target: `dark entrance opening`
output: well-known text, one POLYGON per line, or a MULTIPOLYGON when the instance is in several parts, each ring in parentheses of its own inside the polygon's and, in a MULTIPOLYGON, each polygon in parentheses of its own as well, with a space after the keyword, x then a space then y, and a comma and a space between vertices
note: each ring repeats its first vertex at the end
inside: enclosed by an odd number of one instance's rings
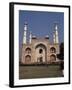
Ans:
POLYGON ((43 62, 43 58, 41 56, 39 60, 40 62, 41 64, 43 62))
POLYGON ((41 48, 39 51, 40 55, 43 51, 41 48))

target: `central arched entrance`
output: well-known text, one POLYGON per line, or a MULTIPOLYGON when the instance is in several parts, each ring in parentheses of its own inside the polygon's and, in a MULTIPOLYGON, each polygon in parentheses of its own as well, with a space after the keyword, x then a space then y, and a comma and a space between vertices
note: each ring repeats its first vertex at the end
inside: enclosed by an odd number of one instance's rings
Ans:
POLYGON ((37 44, 35 48, 35 61, 39 63, 47 62, 46 61, 46 46, 43 44, 37 44))

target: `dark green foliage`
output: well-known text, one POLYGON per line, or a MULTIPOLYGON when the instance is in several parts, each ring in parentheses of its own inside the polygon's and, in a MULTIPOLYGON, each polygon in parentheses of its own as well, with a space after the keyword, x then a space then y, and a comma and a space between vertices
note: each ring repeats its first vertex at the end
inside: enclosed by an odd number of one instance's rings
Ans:
POLYGON ((64 45, 63 41, 60 45, 60 52, 61 53, 57 54, 57 58, 61 59, 59 60, 64 60, 64 45))

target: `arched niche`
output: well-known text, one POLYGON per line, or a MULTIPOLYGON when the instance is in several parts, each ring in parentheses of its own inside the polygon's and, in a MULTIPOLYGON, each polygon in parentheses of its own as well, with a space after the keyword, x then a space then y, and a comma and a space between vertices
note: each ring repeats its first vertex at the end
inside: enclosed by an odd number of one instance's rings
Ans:
POLYGON ((56 53, 56 51, 55 47, 51 47, 50 50, 51 53, 56 53))
POLYGON ((45 45, 41 43, 39 44, 37 44, 35 48, 35 61, 41 63, 46 62, 47 58, 47 50, 45 45))
POLYGON ((51 56, 50 54, 50 61, 56 61, 56 57, 53 53, 51 56))
POLYGON ((31 48, 27 47, 25 50, 25 52, 26 54, 30 54, 31 52, 31 48))
POLYGON ((25 58, 25 63, 31 63, 31 56, 30 55, 26 55, 25 58))

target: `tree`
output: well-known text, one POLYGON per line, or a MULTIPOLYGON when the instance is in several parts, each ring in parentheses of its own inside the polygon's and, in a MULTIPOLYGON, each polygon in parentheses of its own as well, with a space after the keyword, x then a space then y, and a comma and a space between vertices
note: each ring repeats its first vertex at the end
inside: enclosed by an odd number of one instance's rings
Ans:
POLYGON ((60 52, 57 56, 57 58, 62 59, 60 60, 64 60, 64 43, 62 42, 59 47, 60 47, 60 52))

